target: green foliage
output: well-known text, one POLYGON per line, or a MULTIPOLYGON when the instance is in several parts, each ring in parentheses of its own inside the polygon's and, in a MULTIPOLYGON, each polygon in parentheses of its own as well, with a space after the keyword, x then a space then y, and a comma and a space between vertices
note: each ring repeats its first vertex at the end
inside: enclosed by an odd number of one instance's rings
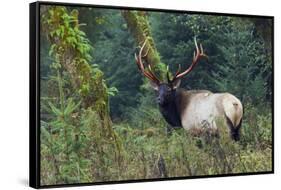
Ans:
POLYGON ((42 80, 42 87, 44 93, 41 97, 41 167, 42 174, 41 184, 56 184, 90 182, 94 179, 98 181, 104 178, 100 173, 105 173, 109 168, 99 168, 96 164, 100 162, 105 163, 109 160, 115 160, 116 166, 119 168, 122 151, 122 146, 117 135, 112 129, 111 122, 109 115, 108 96, 118 92, 114 87, 108 88, 103 78, 103 73, 96 65, 90 66, 91 57, 89 53, 91 49, 89 42, 84 33, 79 29, 78 16, 77 10, 72 10, 70 15, 65 7, 55 6, 47 9, 46 13, 41 16, 42 23, 45 24, 43 28, 50 43, 49 56, 53 58, 53 62, 49 65, 50 73, 54 74, 49 76, 47 81, 42 80), (49 85, 53 86, 52 91, 45 90, 49 85))
POLYGON ((193 52, 195 47, 193 41, 194 36, 197 36, 198 42, 202 44, 209 58, 208 61, 201 61, 191 73, 182 82, 182 86, 188 89, 205 89, 222 92, 230 92, 234 94, 244 102, 250 102, 257 105, 261 102, 270 102, 272 94, 271 90, 272 66, 270 55, 267 50, 264 39, 260 36, 256 35, 255 28, 253 23, 254 19, 243 20, 238 18, 233 17, 202 15, 167 14, 161 13, 153 13, 151 17, 155 40, 163 62, 170 65, 171 70, 175 71, 180 63, 183 69, 188 67, 192 60, 193 52), (173 30, 167 30, 167 28, 173 28, 173 30))
MULTIPOLYGON (((242 130, 242 135, 243 139, 238 144, 229 138, 229 132, 227 127, 222 125, 220 129, 220 138, 211 138, 207 134, 200 137, 194 136, 182 129, 176 130, 168 137, 165 131, 165 125, 162 119, 157 121, 159 114, 157 109, 141 110, 141 113, 131 113, 136 114, 134 118, 139 120, 132 123, 125 123, 115 124, 113 127, 115 131, 122 140, 124 151, 120 167, 116 167, 114 163, 106 159, 113 159, 112 154, 113 149, 106 149, 105 155, 96 154, 95 161, 99 160, 98 170, 102 171, 102 180, 138 179, 159 178, 164 177, 164 173, 169 177, 189 176, 210 175, 249 172, 270 171, 272 166, 271 159, 271 122, 270 115, 258 115, 257 111, 251 112, 253 116, 246 116, 242 130), (257 120, 259 127, 255 129, 251 123, 256 122, 257 120), (161 165, 160 158, 164 159, 165 171, 161 165), (253 140, 256 136, 258 141, 253 140)), ((97 122, 96 118, 89 117, 85 115, 82 121, 89 124, 97 122)), ((98 138, 96 142, 99 143, 98 147, 105 143, 102 139, 98 138)), ((83 131, 91 133, 91 130, 83 128, 83 131)), ((94 151, 88 147, 89 151, 94 151)), ((98 171, 95 175, 99 175, 98 171)))
POLYGON ((41 102, 47 114, 51 116, 52 120, 51 118, 48 122, 41 120, 41 160, 42 162, 41 167, 42 171, 51 169, 49 175, 42 174, 46 179, 42 179, 41 183, 45 184, 45 180, 50 182, 48 183, 58 184, 67 182, 68 183, 76 183, 82 181, 89 180, 88 176, 85 176, 85 171, 87 174, 87 169, 89 166, 87 160, 81 159, 82 155, 81 156, 82 147, 86 140, 80 135, 83 133, 82 128, 75 125, 77 124, 75 120, 79 114, 77 110, 80 106, 81 102, 75 102, 71 97, 66 99, 65 98, 62 82, 60 75, 58 74, 56 80, 59 84, 59 91, 60 97, 58 102, 55 103, 59 106, 56 106, 54 102, 49 101, 45 102, 49 105, 44 105, 44 102, 41 102))
POLYGON ((194 136, 183 129, 175 130, 169 137, 165 132, 165 126, 161 121, 157 121, 157 110, 140 110, 140 113, 131 113, 135 115, 134 119, 139 118, 138 121, 134 121, 135 125, 125 123, 119 124, 114 126, 120 137, 124 143, 124 148, 128 153, 125 157, 126 173, 123 177, 126 179, 151 178, 155 178, 164 177, 161 175, 163 168, 159 168, 159 158, 162 157, 165 163, 166 173, 169 177, 209 175, 249 172, 267 171, 271 171, 271 142, 266 140, 271 139, 271 122, 270 115, 258 115, 257 111, 252 111, 253 116, 246 116, 242 129, 242 141, 237 143, 230 139, 228 128, 222 124, 219 129, 220 133, 220 138, 212 138, 208 133, 198 137, 194 136), (254 130, 251 124, 254 120, 258 121, 259 128, 254 130), (256 141, 252 141, 251 135, 261 137, 256 141), (262 133, 262 136, 257 135, 262 133))
POLYGON ((75 87, 79 87, 77 90, 83 95, 89 93, 90 78, 92 74, 88 63, 91 59, 91 55, 89 53, 92 47, 90 46, 89 41, 85 37, 85 33, 79 29, 78 16, 78 12, 74 9, 69 15, 65 7, 56 6, 58 7, 48 8, 48 14, 43 14, 41 18, 43 27, 46 32, 48 36, 47 36, 52 45, 50 46, 49 55, 54 57, 57 64, 63 64, 61 65, 70 69, 72 73, 77 72, 77 74, 72 74, 77 76, 78 78, 73 80, 75 87))
POLYGON ((118 93, 118 89, 115 87, 111 87, 107 89, 107 92, 109 96, 114 96, 118 93))

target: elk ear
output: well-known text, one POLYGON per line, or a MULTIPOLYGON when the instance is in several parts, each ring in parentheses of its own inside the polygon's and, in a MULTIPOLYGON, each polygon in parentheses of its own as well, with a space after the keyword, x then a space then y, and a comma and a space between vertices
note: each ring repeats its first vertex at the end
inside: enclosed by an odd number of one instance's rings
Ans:
POLYGON ((158 91, 159 87, 158 83, 154 82, 155 81, 150 81, 150 84, 154 90, 158 91))
POLYGON ((181 79, 177 79, 173 81, 172 84, 172 88, 175 89, 179 87, 181 82, 181 79))

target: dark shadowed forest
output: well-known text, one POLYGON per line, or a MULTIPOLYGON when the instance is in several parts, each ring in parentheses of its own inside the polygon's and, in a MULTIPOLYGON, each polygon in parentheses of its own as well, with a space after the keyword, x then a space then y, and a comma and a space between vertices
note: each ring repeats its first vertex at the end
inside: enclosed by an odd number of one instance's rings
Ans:
POLYGON ((176 177, 261 172, 272 171, 272 18, 227 16, 170 12, 136 11, 84 7, 40 6, 40 109, 41 115, 40 138, 41 164, 40 169, 41 185, 65 184, 176 177), (183 69, 189 66, 193 57, 194 37, 203 47, 209 59, 200 61, 192 71, 182 79, 181 88, 188 90, 204 89, 214 92, 228 92, 236 96, 242 102, 244 111, 240 141, 234 141, 230 138, 228 128, 222 124, 218 128, 220 137, 213 137, 206 133, 196 136, 181 128, 167 133, 168 124, 162 116, 155 100, 155 92, 150 86, 148 79, 141 74, 136 64, 134 55, 147 38, 150 49, 147 53, 147 60, 151 63, 152 69, 160 79, 165 80, 168 65, 171 73, 176 73, 179 63, 183 69))

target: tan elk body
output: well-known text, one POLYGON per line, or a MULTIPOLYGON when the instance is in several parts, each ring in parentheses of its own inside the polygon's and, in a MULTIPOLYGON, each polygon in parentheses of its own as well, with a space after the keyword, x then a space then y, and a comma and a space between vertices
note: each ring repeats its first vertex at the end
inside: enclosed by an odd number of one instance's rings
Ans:
POLYGON ((218 120, 223 119, 225 125, 228 125, 227 118, 232 122, 233 127, 238 127, 242 118, 243 112, 242 105, 240 101, 236 97, 231 94, 227 93, 213 93, 206 91, 180 91, 178 97, 178 107, 180 115, 182 127, 187 130, 197 128, 201 128, 205 126, 211 127, 217 130, 217 124, 218 120))
POLYGON ((159 80, 152 71, 149 62, 148 65, 148 69, 145 69, 142 59, 143 57, 142 52, 145 46, 146 40, 140 50, 139 54, 135 56, 138 67, 142 74, 150 80, 153 87, 157 93, 157 99, 160 111, 167 122, 173 127, 182 127, 187 130, 198 131, 204 131, 206 128, 211 130, 217 132, 218 126, 217 127, 218 121, 222 121, 227 127, 228 125, 231 136, 234 140, 239 140, 239 131, 241 126, 243 113, 243 107, 239 99, 229 93, 213 93, 207 90, 186 90, 178 88, 182 77, 189 73, 194 67, 201 57, 207 57, 204 53, 201 45, 199 49, 195 38, 196 53, 195 51, 191 66, 183 72, 180 72, 180 67, 171 81, 168 72, 167 77, 168 82, 164 83, 159 80))

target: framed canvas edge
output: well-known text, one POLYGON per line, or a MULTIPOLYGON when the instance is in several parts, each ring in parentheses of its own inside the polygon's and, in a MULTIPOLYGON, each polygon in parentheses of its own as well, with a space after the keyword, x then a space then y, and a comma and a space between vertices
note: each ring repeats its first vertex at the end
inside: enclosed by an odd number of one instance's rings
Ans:
POLYGON ((29 31, 29 49, 30 47, 29 57, 30 61, 29 72, 29 183, 30 187, 36 188, 40 188, 40 126, 40 112, 39 105, 40 97, 39 93, 40 91, 39 85, 40 79, 39 81, 40 68, 39 53, 40 49, 39 42, 39 2, 29 3, 29 31))
POLYGON ((74 3, 56 2, 46 1, 37 1, 29 4, 29 63, 30 61, 29 70, 29 143, 29 186, 37 189, 46 188, 69 187, 100 185, 119 184, 128 183, 151 182, 175 180, 196 179, 208 178, 227 177, 270 174, 274 174, 275 169, 274 158, 275 154, 274 143, 275 145, 274 130, 274 77, 274 16, 262 15, 254 15, 230 13, 206 12, 182 10, 161 9, 153 8, 131 7, 121 6, 74 3), (271 156, 272 166, 271 171, 252 172, 224 174, 212 175, 189 176, 162 178, 143 179, 131 180, 109 181, 100 182, 80 183, 65 184, 43 185, 40 184, 40 5, 51 5, 77 7, 87 7, 123 10, 123 9, 130 10, 149 11, 162 12, 179 13, 198 14, 209 15, 224 16, 239 17, 256 18, 271 19, 272 23, 272 37, 271 35, 272 45, 271 49, 272 51, 272 104, 272 158, 271 156))
POLYGON ((79 7, 91 7, 98 8, 124 10, 137 10, 142 11, 140 10, 147 11, 161 12, 180 13, 196 14, 209 15, 226 16, 239 17, 243 17, 262 18, 267 18, 269 19, 274 17, 275 16, 267 15, 253 15, 249 14, 229 13, 214 12, 198 11, 194 11, 177 9, 163 9, 159 8, 139 7, 133 7, 125 6, 105 5, 94 4, 74 3, 64 2, 48 1, 35 1, 41 5, 55 5, 60 6, 79 7))
POLYGON ((275 114, 274 115, 275 111, 275 92, 274 88, 275 84, 275 72, 274 68, 275 58, 275 53, 274 55, 275 47, 274 42, 275 30, 274 23, 275 25, 274 18, 272 15, 271 22, 272 29, 271 27, 272 34, 271 39, 272 44, 271 42, 272 63, 272 75, 271 79, 272 83, 271 85, 272 89, 272 173, 275 173, 275 138, 274 127, 275 129, 275 122, 274 118, 275 114))

